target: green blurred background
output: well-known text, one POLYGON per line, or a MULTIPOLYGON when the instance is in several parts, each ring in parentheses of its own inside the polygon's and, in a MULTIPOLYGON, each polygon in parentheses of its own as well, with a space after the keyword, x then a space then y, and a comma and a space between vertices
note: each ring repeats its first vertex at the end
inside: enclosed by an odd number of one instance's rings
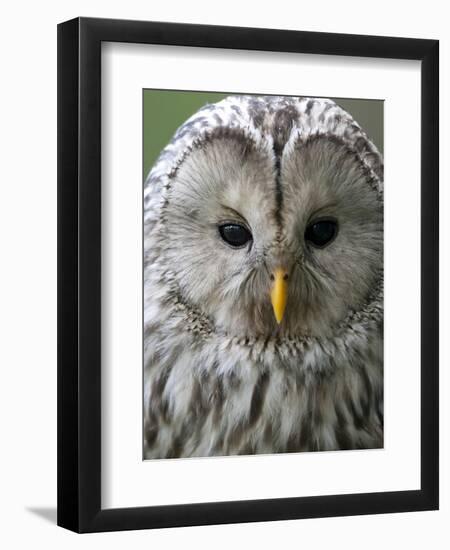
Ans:
MULTIPOLYGON (((200 92, 163 90, 147 90, 143 90, 143 172, 145 178, 161 151, 167 144, 179 126, 200 108, 207 103, 215 103, 233 93, 200 92)), ((383 154, 383 112, 384 102, 380 100, 331 98, 345 110, 349 112, 362 127, 383 154)))

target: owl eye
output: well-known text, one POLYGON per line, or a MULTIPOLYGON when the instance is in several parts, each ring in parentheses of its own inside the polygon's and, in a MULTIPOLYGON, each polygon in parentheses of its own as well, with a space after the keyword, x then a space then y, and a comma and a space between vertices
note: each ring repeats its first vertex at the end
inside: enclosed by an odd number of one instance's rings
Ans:
POLYGON ((308 226, 305 232, 305 240, 310 242, 316 247, 322 248, 331 243, 336 236, 338 227, 336 221, 332 219, 327 219, 314 222, 308 226))
POLYGON ((221 237, 226 243, 235 248, 239 248, 244 246, 246 244, 252 239, 252 235, 248 229, 244 226, 240 224, 234 223, 227 223, 219 226, 219 232, 221 237))

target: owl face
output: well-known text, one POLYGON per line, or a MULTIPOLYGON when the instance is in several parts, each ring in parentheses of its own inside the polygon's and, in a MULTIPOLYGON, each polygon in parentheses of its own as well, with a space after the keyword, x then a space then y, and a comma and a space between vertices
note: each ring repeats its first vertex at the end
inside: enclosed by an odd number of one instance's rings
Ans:
POLYGON ((220 124, 197 137, 184 152, 183 157, 172 171, 166 189, 162 228, 165 259, 183 301, 210 320, 216 329, 237 337, 293 337, 331 334, 348 315, 363 308, 381 277, 383 245, 383 208, 374 173, 355 148, 341 136, 328 132, 301 132, 301 115, 290 116, 282 105, 263 114, 264 119, 256 133, 245 126, 228 126, 220 124))

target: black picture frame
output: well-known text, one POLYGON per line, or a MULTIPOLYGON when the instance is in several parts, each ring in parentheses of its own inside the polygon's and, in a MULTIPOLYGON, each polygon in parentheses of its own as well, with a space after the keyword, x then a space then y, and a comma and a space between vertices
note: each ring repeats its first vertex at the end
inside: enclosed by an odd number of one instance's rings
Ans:
POLYGON ((435 40, 383 37, 151 22, 77 18, 58 25, 58 525, 77 532, 88 532, 261 521, 429 510, 438 509, 439 480, 438 351, 438 145, 439 134, 438 89, 439 42, 435 40), (162 506, 101 509, 101 144, 101 45, 103 41, 367 57, 421 60, 421 490, 162 506))

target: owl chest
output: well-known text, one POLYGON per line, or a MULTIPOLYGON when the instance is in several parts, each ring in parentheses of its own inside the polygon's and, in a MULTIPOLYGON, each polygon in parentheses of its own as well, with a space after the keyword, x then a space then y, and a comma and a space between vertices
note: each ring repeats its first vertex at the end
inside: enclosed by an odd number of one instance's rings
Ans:
POLYGON ((382 445, 382 414, 378 394, 377 365, 370 365, 353 369, 348 368, 325 377, 317 374, 301 375, 301 365, 266 365, 242 359, 238 365, 232 353, 220 365, 215 359, 205 368, 206 357, 193 353, 172 361, 172 365, 155 362, 149 369, 147 374, 145 429, 145 451, 147 458, 157 457, 200 456, 286 452, 359 448, 382 445))

